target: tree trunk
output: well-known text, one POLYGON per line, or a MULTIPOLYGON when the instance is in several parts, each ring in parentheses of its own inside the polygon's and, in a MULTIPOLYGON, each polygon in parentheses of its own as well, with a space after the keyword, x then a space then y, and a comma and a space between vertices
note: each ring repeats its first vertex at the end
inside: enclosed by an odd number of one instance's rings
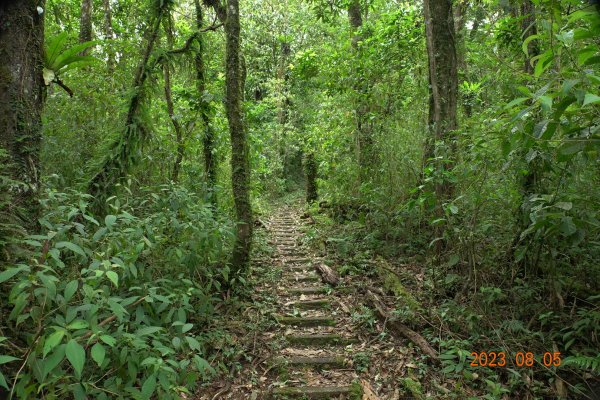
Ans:
MULTIPOLYGON (((112 15, 110 3, 110 0, 103 0, 104 18, 104 33, 107 40, 114 40, 114 32, 112 26, 112 15)), ((113 73, 115 66, 115 57, 114 52, 112 49, 112 44, 109 44, 108 52, 107 57, 107 69, 109 73, 113 73)))
MULTIPOLYGON (((211 106, 205 95, 206 89, 206 68, 204 60, 205 54, 204 43, 204 39, 202 35, 198 35, 197 40, 198 49, 195 55, 196 83, 199 98, 200 108, 200 112, 204 127, 203 148, 206 182, 210 193, 210 198, 213 204, 217 205, 217 199, 215 189, 217 178, 216 164, 214 155, 215 149, 215 134, 212 126, 211 115, 211 106)), ((203 23, 203 12, 199 0, 195 0, 196 18, 196 27, 198 30, 202 29, 203 23)))
POLYGON ((237 220, 236 242, 234 248, 232 259, 233 275, 239 275, 246 272, 248 265, 251 247, 252 235, 252 212, 250 200, 250 176, 249 153, 246 130, 244 124, 242 106, 242 73, 240 51, 240 33, 239 0, 228 0, 227 15, 225 24, 226 42, 226 111, 229 127, 232 150, 231 158, 232 188, 237 220))
MULTIPOLYGON (((455 152, 455 139, 452 132, 457 128, 457 121, 456 117, 458 84, 454 24, 451 0, 424 0, 424 8, 426 31, 426 39, 429 63, 430 97, 429 122, 430 138, 435 141, 435 145, 430 145, 434 153, 437 151, 436 146, 441 145, 445 148, 444 160, 452 160, 455 152)), ((452 162, 442 161, 436 166, 437 172, 440 176, 435 185, 436 196, 439 203, 453 195, 453 185, 447 180, 443 178, 445 171, 452 169, 452 162)), ((431 148, 427 151, 431 153, 431 148)))
POLYGON ((365 101, 366 91, 363 74, 361 66, 360 47, 359 42, 364 39, 357 31, 362 27, 363 21, 360 0, 352 0, 348 6, 348 14, 349 22, 353 32, 352 41, 352 47, 354 51, 355 58, 354 63, 354 81, 353 88, 356 92, 355 107, 356 135, 357 155, 361 182, 365 181, 368 174, 367 170, 372 161, 371 154, 373 144, 371 135, 367 128, 366 120, 367 106, 365 101))
POLYGON ((18 220, 23 227, 31 230, 36 228, 39 211, 38 195, 40 190, 39 159, 42 123, 41 119, 44 97, 44 87, 42 78, 43 56, 45 2, 38 0, 12 0, 0 2, 0 144, 7 157, 7 170, 13 180, 23 184, 13 188, 13 201, 7 214, 18 220))
MULTIPOLYGON (((524 0, 521 6, 522 24, 522 35, 524 40, 529 36, 537 34, 536 20, 535 15, 535 7, 531 0, 524 0)), ((533 40, 528 43, 528 53, 524 59, 524 69, 525 73, 532 75, 535 70, 531 64, 531 59, 539 54, 539 50, 537 45, 537 41, 533 40)))
POLYGON ((151 17, 150 28, 146 33, 146 46, 142 55, 142 59, 136 70, 132 86, 134 93, 130 100, 123 134, 112 143, 99 170, 91 179, 87 190, 94 198, 96 211, 101 214, 105 212, 105 200, 114 190, 116 185, 124 178, 137 159, 138 151, 147 139, 148 132, 143 120, 139 117, 143 102, 144 94, 144 85, 148 76, 148 63, 158 35, 164 11, 166 6, 162 5, 159 9, 156 16, 151 17))
MULTIPOLYGON (((92 40, 92 14, 93 0, 82 0, 81 7, 80 23, 79 42, 81 43, 92 40)), ((85 55, 89 52, 89 48, 82 51, 80 55, 85 55)))
MULTIPOLYGON (((179 122, 175 116, 174 111, 174 106, 172 96, 172 89, 170 75, 170 67, 167 60, 163 64, 164 88, 168 114, 174 128, 176 136, 176 156, 171 177, 172 182, 178 182, 180 169, 184 154, 184 144, 181 124, 179 122)), ((168 49, 172 50, 174 41, 173 37, 171 17, 168 15, 165 27, 168 49)))
POLYGON ((318 198, 318 189, 316 180, 318 173, 318 168, 314 152, 309 151, 306 156, 305 163, 306 175, 307 179, 306 186, 306 200, 308 204, 315 202, 318 198))

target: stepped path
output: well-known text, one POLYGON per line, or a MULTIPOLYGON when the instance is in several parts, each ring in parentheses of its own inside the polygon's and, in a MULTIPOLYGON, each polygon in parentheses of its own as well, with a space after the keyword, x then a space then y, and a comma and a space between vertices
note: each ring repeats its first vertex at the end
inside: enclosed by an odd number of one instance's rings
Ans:
POLYGON ((366 305, 361 289, 374 284, 361 274, 345 276, 335 288, 325 283, 316 266, 323 266, 323 260, 315 256, 303 242, 307 222, 297 207, 282 207, 264 225, 266 232, 260 232, 261 240, 266 236, 271 248, 270 255, 265 250, 254 252, 252 275, 254 291, 244 308, 242 320, 231 319, 223 322, 241 346, 245 347, 244 358, 237 372, 212 383, 211 390, 203 390, 196 400, 326 399, 345 400, 397 400, 411 394, 402 387, 405 379, 411 380, 420 368, 417 353, 405 341, 389 334, 386 328, 387 320, 380 322, 366 305))
POLYGON ((320 276, 314 266, 315 259, 309 255, 301 244, 301 233, 297 230, 300 223, 294 211, 283 209, 269 221, 269 227, 272 243, 275 247, 275 259, 282 265, 281 279, 277 288, 277 310, 276 319, 283 333, 284 343, 279 355, 275 355, 271 361, 276 371, 272 383, 263 397, 275 399, 296 398, 323 399, 345 399, 360 398, 361 388, 357 382, 348 346, 358 342, 339 314, 336 289, 323 284, 320 276))

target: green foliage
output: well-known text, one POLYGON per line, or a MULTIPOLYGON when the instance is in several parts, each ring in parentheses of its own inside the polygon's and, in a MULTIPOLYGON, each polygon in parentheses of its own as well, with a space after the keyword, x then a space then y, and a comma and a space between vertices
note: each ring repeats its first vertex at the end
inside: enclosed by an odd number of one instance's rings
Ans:
POLYGON ((165 186, 144 196, 138 196, 123 204, 115 198, 111 205, 112 212, 102 223, 89 213, 89 196, 74 192, 68 193, 49 192, 45 205, 49 212, 41 221, 45 231, 26 239, 24 244, 32 249, 30 260, 10 267, 0 274, 0 284, 4 286, 12 309, 7 319, 12 347, 2 347, 3 354, 10 349, 23 349, 14 356, 2 355, 1 361, 24 366, 19 375, 13 375, 18 368, 11 368, 4 376, 8 382, 14 382, 14 393, 17 398, 51 397, 73 392, 76 398, 112 398, 115 393, 131 398, 178 398, 213 370, 208 360, 201 329, 211 317, 215 300, 213 295, 223 280, 227 280, 227 269, 219 266, 227 255, 232 237, 231 227, 215 218, 211 207, 183 188, 165 186))
POLYGON ((45 84, 49 86, 51 82, 58 80, 58 74, 62 74, 72 69, 87 66, 96 60, 94 57, 86 55, 80 55, 81 52, 95 45, 97 41, 90 41, 73 45, 68 48, 68 32, 63 32, 49 39, 46 45, 44 55, 44 64, 43 75, 45 84))

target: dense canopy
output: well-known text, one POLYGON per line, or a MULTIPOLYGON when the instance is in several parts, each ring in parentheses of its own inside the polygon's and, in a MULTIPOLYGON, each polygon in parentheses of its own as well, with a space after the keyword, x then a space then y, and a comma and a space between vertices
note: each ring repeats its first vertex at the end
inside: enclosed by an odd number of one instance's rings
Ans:
POLYGON ((595 399, 600 392, 600 2, 583 0, 7 0, 0 3, 0 398, 19 399, 258 399, 263 398, 464 399, 595 399))

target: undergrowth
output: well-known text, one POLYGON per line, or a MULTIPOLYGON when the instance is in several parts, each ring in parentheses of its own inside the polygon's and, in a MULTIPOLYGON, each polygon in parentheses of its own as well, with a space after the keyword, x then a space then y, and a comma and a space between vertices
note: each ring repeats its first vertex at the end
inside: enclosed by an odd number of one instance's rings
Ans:
POLYGON ((52 399, 72 395, 75 399, 95 398, 174 399, 191 392, 196 385, 216 372, 208 360, 217 336, 226 341, 223 335, 207 329, 215 313, 215 305, 222 301, 218 296, 221 283, 229 279, 225 261, 229 253, 233 236, 231 222, 192 193, 178 186, 160 186, 119 200, 114 197, 110 202, 110 214, 100 221, 89 211, 90 196, 74 191, 61 193, 49 190, 43 202, 47 214, 41 219, 42 233, 24 238, 19 244, 28 256, 10 259, 8 267, 0 273, 0 387, 18 399, 35 398, 52 399))

